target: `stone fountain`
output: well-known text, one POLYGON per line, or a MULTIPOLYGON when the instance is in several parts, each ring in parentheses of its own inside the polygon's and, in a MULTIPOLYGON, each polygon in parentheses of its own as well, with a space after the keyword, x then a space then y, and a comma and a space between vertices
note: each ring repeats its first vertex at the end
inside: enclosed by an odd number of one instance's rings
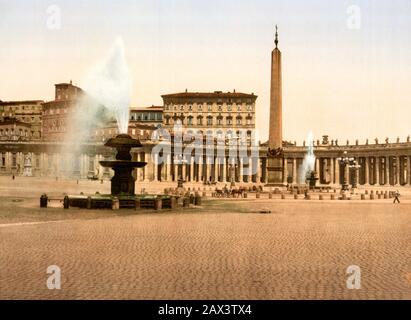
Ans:
POLYGON ((118 151, 114 160, 99 161, 103 167, 107 167, 113 169, 114 175, 111 180, 111 195, 116 196, 122 195, 129 196, 135 196, 135 179, 132 175, 132 170, 135 168, 143 168, 147 163, 138 161, 131 161, 132 157, 130 153, 131 148, 135 148, 142 147, 140 141, 132 138, 126 134, 120 134, 115 137, 108 140, 105 144, 105 146, 114 148, 118 151))

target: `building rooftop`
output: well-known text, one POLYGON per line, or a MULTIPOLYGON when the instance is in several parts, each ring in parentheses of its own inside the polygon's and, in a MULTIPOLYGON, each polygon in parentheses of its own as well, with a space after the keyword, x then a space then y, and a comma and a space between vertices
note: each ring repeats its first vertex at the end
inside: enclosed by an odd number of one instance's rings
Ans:
POLYGON ((153 105, 149 107, 130 107, 130 111, 161 111, 163 110, 163 106, 155 106, 153 105))
POLYGON ((0 105, 13 105, 30 104, 39 104, 45 102, 42 100, 28 100, 10 101, 1 101, 0 99, 0 105))
POLYGON ((254 98, 254 100, 258 96, 253 93, 249 94, 238 92, 232 91, 234 92, 224 92, 220 91, 208 92, 190 92, 187 91, 179 93, 169 94, 162 95, 162 98, 254 98))

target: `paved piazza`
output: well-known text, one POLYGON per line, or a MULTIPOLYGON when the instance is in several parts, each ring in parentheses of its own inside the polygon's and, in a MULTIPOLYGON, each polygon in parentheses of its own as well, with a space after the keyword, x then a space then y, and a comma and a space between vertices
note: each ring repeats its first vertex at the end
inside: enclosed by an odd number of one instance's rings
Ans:
MULTIPOLYGON (((61 196, 63 192, 108 192, 110 183, 94 181, 66 181, 49 179, 0 177, 0 299, 7 299, 215 299, 411 299, 411 194, 403 188, 401 205, 392 205, 392 199, 383 200, 349 201, 273 199, 242 199, 206 200, 202 208, 160 212, 148 211, 137 212, 133 210, 108 211, 51 208, 40 210, 38 206, 40 193, 47 191, 50 196, 61 196), (59 265, 62 275, 61 290, 49 290, 46 286, 46 270, 49 265, 59 265), (361 290, 349 290, 346 286, 346 268, 352 264, 361 267, 361 290), (257 213, 261 209, 270 209, 272 214, 257 213)), ((167 185, 150 183, 142 187, 161 190, 167 185)))

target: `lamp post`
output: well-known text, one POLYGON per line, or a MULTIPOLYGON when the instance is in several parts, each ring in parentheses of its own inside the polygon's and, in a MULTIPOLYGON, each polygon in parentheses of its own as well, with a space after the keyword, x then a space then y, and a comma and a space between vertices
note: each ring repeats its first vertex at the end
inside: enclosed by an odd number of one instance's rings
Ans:
POLYGON ((231 188, 235 186, 235 174, 237 166, 237 164, 234 164, 234 160, 233 163, 229 164, 230 176, 230 186, 231 188))
MULTIPOLYGON (((347 179, 346 171, 346 167, 351 168, 355 168, 356 170, 360 167, 357 165, 357 161, 352 157, 348 157, 347 155, 347 151, 344 151, 343 156, 336 159, 342 165, 343 173, 344 171, 343 178, 341 186, 342 184, 342 191, 345 191, 349 189, 349 182, 347 179)), ((356 179, 354 179, 354 182, 352 186, 354 189, 356 186, 356 179)))
MULTIPOLYGON (((178 171, 182 173, 183 170, 182 165, 184 165, 188 162, 183 155, 179 154, 178 156, 177 154, 177 159, 173 162, 178 165, 179 170, 178 171), (181 171, 180 169, 181 167, 181 171)), ((185 181, 182 176, 182 174, 179 174, 178 177, 178 181, 177 179, 178 184, 177 188, 183 188, 183 182, 185 182, 185 181)))
POLYGON ((357 164, 357 163, 354 159, 354 163, 349 165, 349 169, 350 168, 354 170, 354 180, 352 184, 352 188, 357 188, 357 183, 358 171, 361 166, 362 165, 357 164))

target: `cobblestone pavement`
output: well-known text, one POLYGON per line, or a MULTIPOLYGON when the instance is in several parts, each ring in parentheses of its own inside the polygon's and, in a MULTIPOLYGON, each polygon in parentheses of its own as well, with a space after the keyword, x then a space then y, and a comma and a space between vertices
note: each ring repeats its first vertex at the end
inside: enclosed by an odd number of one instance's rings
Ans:
POLYGON ((181 213, 166 212, 88 219, 81 219, 33 224, 11 224, 0 227, 0 298, 7 299, 195 299, 411 299, 411 203, 402 204, 359 202, 334 202, 276 201, 244 199, 210 201, 206 210, 189 209, 181 213), (62 273, 62 290, 49 290, 46 286, 46 270, 49 265, 59 265, 62 273), (361 269, 361 290, 349 290, 346 286, 346 270, 349 265, 358 265, 361 269), (272 210, 271 214, 262 214, 255 212, 263 208, 272 210))

